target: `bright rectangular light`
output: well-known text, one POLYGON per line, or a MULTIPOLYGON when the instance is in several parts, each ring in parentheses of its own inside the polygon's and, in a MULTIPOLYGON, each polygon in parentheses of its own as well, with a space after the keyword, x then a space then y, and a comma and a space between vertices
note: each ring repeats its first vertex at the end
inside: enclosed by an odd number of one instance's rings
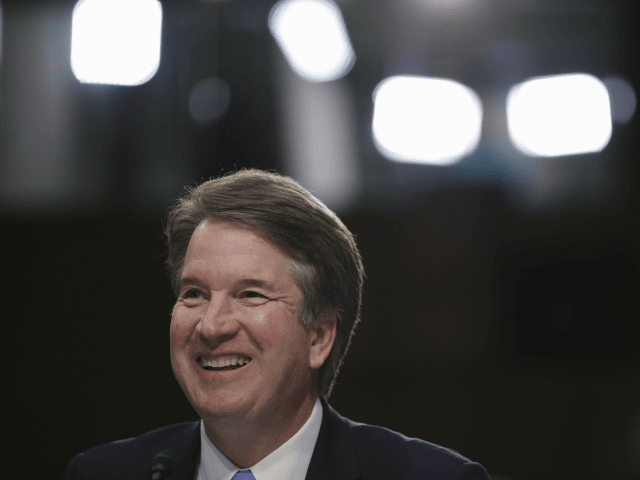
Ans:
POLYGON ((511 88, 507 97, 507 118, 509 135, 513 144, 525 155, 551 157, 601 151, 609 141, 612 129, 609 96, 605 86, 599 79, 587 74, 571 74, 533 78, 511 88))
POLYGON ((309 81, 318 82, 332 81, 342 77, 350 71, 355 61, 355 56, 340 9, 332 0, 282 0, 274 5, 269 16, 269 28, 288 62, 296 73, 309 81))
POLYGON ((134 86, 144 83, 152 78, 156 72, 160 63, 162 8, 158 0, 80 0, 75 6, 72 20, 71 67, 78 80, 84 83, 110 84, 134 86))
POLYGON ((381 154, 392 161, 441 165, 449 165, 457 162, 474 151, 480 140, 482 121, 482 104, 476 92, 454 80, 412 76, 395 76, 383 80, 376 88, 373 95, 374 103, 372 130, 375 146, 381 154))

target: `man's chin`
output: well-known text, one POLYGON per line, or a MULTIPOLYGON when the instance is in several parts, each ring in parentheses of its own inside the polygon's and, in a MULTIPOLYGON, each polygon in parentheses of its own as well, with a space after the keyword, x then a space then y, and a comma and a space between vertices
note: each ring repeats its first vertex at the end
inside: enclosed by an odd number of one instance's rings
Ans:
POLYGON ((250 409, 246 403, 239 400, 236 394, 235 398, 225 398, 225 396, 219 395, 212 397, 208 397, 202 401, 195 401, 191 402, 193 407, 201 418, 206 421, 210 420, 213 421, 227 419, 239 420, 250 416, 250 409))

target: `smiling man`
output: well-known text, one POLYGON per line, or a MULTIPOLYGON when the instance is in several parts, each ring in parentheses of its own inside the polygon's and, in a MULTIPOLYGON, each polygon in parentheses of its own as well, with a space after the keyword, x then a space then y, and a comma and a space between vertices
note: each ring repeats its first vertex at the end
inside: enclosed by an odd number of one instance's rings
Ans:
POLYGON ((190 241, 180 282, 179 298, 173 312, 171 328, 171 356, 173 369, 178 381, 194 408, 202 419, 206 435, 224 456, 240 467, 247 468, 253 466, 288 440, 303 426, 311 414, 317 393, 313 389, 312 372, 320 368, 328 356, 335 337, 336 315, 329 316, 314 326, 306 327, 298 320, 303 294, 291 273, 293 258, 287 251, 260 231, 237 222, 213 217, 203 221, 196 229, 190 241))
POLYGON ((489 480, 483 467, 447 449, 378 427, 355 423, 338 415, 327 402, 359 317, 364 270, 353 236, 336 215, 290 178, 251 169, 203 183, 176 202, 169 213, 165 229, 168 247, 168 267, 177 300, 173 309, 170 329, 171 363, 178 382, 201 421, 167 427, 130 439, 96 447, 74 457, 65 471, 65 479, 135 479, 140 478, 196 480, 333 480, 414 479, 437 480, 489 480))

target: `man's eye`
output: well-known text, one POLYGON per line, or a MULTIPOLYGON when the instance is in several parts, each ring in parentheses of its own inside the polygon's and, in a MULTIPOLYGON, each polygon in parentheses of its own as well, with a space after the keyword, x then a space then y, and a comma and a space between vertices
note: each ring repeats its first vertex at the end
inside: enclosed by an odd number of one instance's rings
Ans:
POLYGON ((183 296, 184 299, 200 299, 201 297, 201 293, 197 290, 193 290, 193 289, 185 292, 183 296))
POLYGON ((245 291, 247 292, 242 292, 244 293, 240 296, 247 298, 268 298, 263 295, 257 292, 253 291, 245 291))

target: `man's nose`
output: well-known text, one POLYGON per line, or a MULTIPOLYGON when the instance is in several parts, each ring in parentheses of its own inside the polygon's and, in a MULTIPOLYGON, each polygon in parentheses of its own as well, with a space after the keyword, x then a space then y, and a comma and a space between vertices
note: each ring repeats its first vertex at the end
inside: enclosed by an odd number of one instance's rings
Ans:
POLYGON ((233 337, 238 333, 240 326, 233 308, 233 300, 224 294, 219 294, 213 293, 207 307, 206 311, 196 326, 196 330, 206 343, 211 344, 218 344, 233 337))

